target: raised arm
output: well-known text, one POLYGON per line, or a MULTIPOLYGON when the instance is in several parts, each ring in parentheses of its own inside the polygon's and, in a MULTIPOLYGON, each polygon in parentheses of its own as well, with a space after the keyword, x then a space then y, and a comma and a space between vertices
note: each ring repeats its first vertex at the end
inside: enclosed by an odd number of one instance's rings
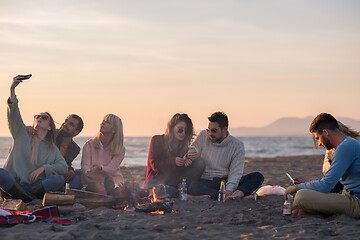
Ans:
POLYGON ((18 80, 23 77, 23 75, 19 75, 15 77, 14 77, 10 87, 10 95, 7 103, 8 105, 7 112, 8 124, 10 131, 10 132, 14 139, 15 139, 20 135, 18 134, 22 134, 25 127, 18 106, 18 101, 16 97, 15 90, 15 89, 22 81, 23 80, 18 80))
POLYGON ((18 76, 14 77, 12 83, 10 87, 10 92, 9 103, 13 103, 13 100, 14 102, 16 96, 15 92, 15 88, 23 81, 19 79, 21 79, 25 76, 23 75, 16 75, 18 76))

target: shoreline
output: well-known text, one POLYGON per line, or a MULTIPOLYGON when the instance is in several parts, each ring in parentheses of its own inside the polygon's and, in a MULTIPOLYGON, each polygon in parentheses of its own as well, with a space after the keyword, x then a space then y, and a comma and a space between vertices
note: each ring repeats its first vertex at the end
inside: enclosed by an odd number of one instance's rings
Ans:
MULTIPOLYGON (((102 207, 84 210, 79 210, 59 207, 60 217, 77 220, 77 223, 67 226, 58 225, 48 222, 39 222, 28 224, 20 224, 10 227, 0 227, 1 239, 121 239, 203 239, 215 239, 219 240, 236 239, 309 239, 329 238, 334 239, 354 239, 358 238, 360 219, 354 219, 344 215, 328 217, 324 219, 316 218, 282 217, 284 197, 272 195, 258 197, 257 202, 253 199, 243 199, 229 200, 224 203, 208 199, 191 199, 184 201, 174 198, 173 210, 178 210, 178 213, 169 213, 155 216, 140 212, 118 210, 102 207)), ((322 176, 321 169, 323 159, 322 155, 306 156, 247 159, 244 174, 255 171, 260 171, 265 177, 264 184, 277 185, 284 187, 289 186, 289 181, 284 172, 308 181, 317 179, 322 176)), ((146 167, 120 167, 126 181, 132 180, 140 182, 145 178, 146 167)))

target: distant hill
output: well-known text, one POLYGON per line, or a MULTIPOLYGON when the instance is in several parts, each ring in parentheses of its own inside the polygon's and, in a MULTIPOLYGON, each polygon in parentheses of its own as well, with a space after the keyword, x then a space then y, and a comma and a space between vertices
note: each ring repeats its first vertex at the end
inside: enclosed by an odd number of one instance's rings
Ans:
MULTIPOLYGON (((238 127, 229 129, 231 135, 238 136, 304 136, 309 135, 309 127, 313 119, 314 118, 309 116, 304 118, 299 118, 291 117, 281 118, 266 126, 262 127, 238 127)), ((349 118, 344 118, 340 117, 337 119, 353 129, 360 131, 360 120, 357 120, 349 118)))

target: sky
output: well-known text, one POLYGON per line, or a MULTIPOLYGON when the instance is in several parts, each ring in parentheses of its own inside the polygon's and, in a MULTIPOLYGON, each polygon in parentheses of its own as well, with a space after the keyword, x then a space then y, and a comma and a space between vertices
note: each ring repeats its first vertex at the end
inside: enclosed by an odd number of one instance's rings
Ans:
POLYGON ((360 82, 360 1, 306 0, 301 1, 289 0, 260 1, 176 0, 136 0, 130 1, 112 0, 68 0, 36 1, 0 0, 0 132, 0 136, 10 136, 6 116, 6 103, 12 78, 18 74, 33 74, 32 78, 22 83, 16 90, 23 119, 26 125, 31 125, 35 114, 48 110, 60 125, 69 113, 76 113, 84 119, 85 127, 80 136, 96 136, 102 117, 109 113, 117 114, 123 121, 125 136, 148 136, 164 133, 168 121, 177 112, 188 113, 196 129, 206 129, 208 122, 207 117, 216 111, 223 111, 228 114, 230 127, 259 127, 264 126, 282 117, 298 117, 315 116, 321 112, 328 112, 337 117, 360 119, 359 94, 360 82))

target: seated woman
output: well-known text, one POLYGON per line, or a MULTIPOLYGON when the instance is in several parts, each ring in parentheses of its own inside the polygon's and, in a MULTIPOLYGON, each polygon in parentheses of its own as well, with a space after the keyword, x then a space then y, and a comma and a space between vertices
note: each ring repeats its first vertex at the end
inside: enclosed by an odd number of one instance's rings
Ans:
POLYGON ((124 158, 125 154, 125 148, 123 144, 124 140, 122 120, 114 114, 109 114, 104 117, 100 126, 100 130, 96 137, 89 140, 84 144, 81 163, 82 178, 82 184, 85 185, 87 190, 103 194, 114 195, 118 196, 122 194, 120 187, 124 184, 124 179, 120 171, 120 165, 124 158))
MULTIPOLYGON (((205 169, 205 165, 202 159, 193 160, 188 157, 184 157, 188 152, 188 148, 191 142, 194 132, 192 121, 187 114, 181 114, 177 113, 172 117, 167 126, 165 134, 161 135, 155 135, 151 140, 148 156, 146 179, 143 184, 144 188, 151 188, 159 183, 171 186, 168 190, 171 197, 177 197, 178 195, 177 187, 183 178, 187 180, 187 185, 191 182, 199 179, 205 169)), ((190 152, 195 150, 189 150, 190 152)))
POLYGON ((64 181, 63 175, 67 173, 67 164, 55 144, 55 137, 56 131, 54 121, 50 114, 46 112, 35 115, 33 125, 34 131, 34 135, 29 135, 22 119, 18 105, 18 100, 15 94, 15 89, 22 81, 24 75, 19 75, 14 78, 10 88, 10 96, 8 100, 8 111, 7 109, 8 124, 13 140, 13 144, 9 155, 4 165, 0 170, 0 184, 1 194, 3 198, 10 198, 21 199, 25 202, 29 202, 35 198, 42 198, 46 191, 60 191, 63 189, 64 181))

